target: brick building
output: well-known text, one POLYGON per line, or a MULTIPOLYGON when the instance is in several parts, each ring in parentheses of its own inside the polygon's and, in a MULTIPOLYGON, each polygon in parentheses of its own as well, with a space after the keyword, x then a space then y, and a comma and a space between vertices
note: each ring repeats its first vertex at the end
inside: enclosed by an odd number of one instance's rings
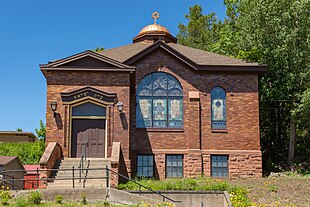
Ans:
POLYGON ((254 177, 262 175, 262 164, 260 147, 258 82, 259 76, 266 70, 265 66, 176 44, 177 40, 166 28, 154 23, 143 28, 133 40, 133 44, 98 52, 87 51, 39 66, 47 81, 47 101, 46 128, 47 142, 59 142, 65 157, 80 157, 82 145, 87 143, 87 157, 111 158, 112 143, 120 141, 124 170, 130 176, 137 176, 162 178, 175 177, 193 177, 201 175, 216 177, 254 177))

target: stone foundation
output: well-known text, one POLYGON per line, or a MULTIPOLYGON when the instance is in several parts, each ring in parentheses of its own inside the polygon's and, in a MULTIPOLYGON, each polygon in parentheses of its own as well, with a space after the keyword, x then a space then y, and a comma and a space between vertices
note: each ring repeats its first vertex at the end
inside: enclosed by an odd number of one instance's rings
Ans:
MULTIPOLYGON (((194 152, 184 154, 183 165, 183 177, 194 178, 202 175, 207 177, 211 177, 211 155, 228 155, 228 179, 262 177, 262 159, 260 151, 233 151, 214 151, 209 154, 199 153, 198 152, 192 153, 194 152)), ((160 179, 166 179, 166 165, 165 160, 166 154, 159 153, 161 154, 154 154, 154 158, 155 178, 160 179)))

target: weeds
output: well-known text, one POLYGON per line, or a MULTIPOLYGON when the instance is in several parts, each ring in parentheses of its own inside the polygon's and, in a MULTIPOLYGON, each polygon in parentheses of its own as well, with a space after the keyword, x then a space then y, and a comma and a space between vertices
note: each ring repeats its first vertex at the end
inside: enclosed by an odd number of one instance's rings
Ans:
POLYGON ((84 193, 81 194, 81 200, 82 198, 81 202, 83 205, 87 205, 86 194, 84 193))
POLYGON ((28 199, 29 203, 38 205, 39 204, 41 203, 42 199, 42 194, 38 191, 33 191, 33 193, 32 191, 28 197, 28 199))
POLYGON ((63 196, 59 195, 56 195, 55 197, 55 201, 57 204, 61 204, 63 200, 63 196))
POLYGON ((2 205, 8 205, 9 204, 9 200, 11 200, 11 198, 12 198, 10 193, 7 191, 0 191, 0 196, 2 205))

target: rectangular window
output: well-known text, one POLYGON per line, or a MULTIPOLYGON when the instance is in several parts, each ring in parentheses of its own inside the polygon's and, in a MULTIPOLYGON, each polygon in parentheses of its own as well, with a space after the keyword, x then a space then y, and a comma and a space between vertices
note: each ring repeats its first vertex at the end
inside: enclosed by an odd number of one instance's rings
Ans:
POLYGON ((153 177, 154 175, 154 156, 152 155, 138 155, 137 158, 137 176, 140 177, 153 177))
POLYGON ((225 156, 219 155, 212 155, 211 158, 212 177, 228 177, 228 156, 224 155, 225 156))
POLYGON ((183 155, 166 155, 166 177, 183 177, 183 155))

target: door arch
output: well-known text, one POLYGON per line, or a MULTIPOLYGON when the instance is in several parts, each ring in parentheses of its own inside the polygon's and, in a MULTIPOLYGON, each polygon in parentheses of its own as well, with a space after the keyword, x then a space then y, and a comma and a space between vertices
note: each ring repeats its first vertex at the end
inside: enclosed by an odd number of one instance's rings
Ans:
POLYGON ((91 100, 85 100, 87 101, 76 103, 70 107, 71 136, 70 145, 70 151, 71 157, 81 157, 82 153, 82 147, 84 144, 87 145, 86 152, 87 157, 105 158, 107 155, 107 106, 96 102, 91 100))

